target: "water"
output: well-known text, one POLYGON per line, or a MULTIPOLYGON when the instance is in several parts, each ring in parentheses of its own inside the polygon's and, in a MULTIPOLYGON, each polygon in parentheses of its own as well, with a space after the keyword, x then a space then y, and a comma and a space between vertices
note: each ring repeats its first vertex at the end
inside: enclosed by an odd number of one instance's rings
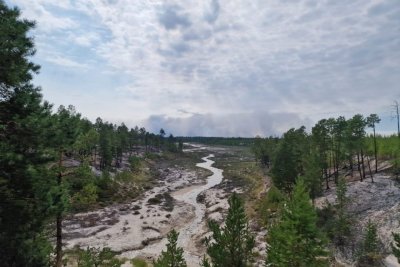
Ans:
POLYGON ((195 217, 193 221, 181 229, 180 230, 180 234, 178 240, 178 245, 184 248, 185 252, 185 257, 187 261, 189 266, 197 266, 202 256, 197 253, 196 254, 194 240, 195 240, 194 235, 202 232, 202 228, 204 227, 205 223, 204 219, 205 215, 205 205, 197 202, 196 200, 198 195, 202 192, 213 187, 221 182, 223 178, 222 174, 223 170, 213 167, 212 168, 212 164, 216 162, 210 159, 215 156, 211 154, 201 159, 205 161, 204 162, 196 164, 196 166, 209 170, 214 174, 208 177, 205 185, 191 187, 190 190, 186 189, 183 189, 174 193, 173 197, 179 201, 182 201, 191 205, 195 207, 195 217))

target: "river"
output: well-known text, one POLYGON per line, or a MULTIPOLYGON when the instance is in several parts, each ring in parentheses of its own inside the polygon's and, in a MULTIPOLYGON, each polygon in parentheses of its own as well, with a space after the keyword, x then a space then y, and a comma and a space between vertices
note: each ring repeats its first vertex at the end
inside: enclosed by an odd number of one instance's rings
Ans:
POLYGON ((184 189, 178 191, 173 194, 173 196, 176 200, 185 202, 195 207, 195 216, 193 221, 180 229, 180 233, 178 241, 178 245, 185 249, 185 258, 189 266, 198 266, 197 262, 198 263, 201 259, 202 255, 197 254, 193 236, 204 230, 202 229, 205 225, 205 205, 197 202, 197 196, 202 192, 222 182, 223 176, 222 174, 223 170, 211 166, 215 162, 209 158, 215 157, 212 153, 208 156, 201 159, 205 161, 204 162, 196 164, 196 166, 209 170, 213 173, 212 175, 207 178, 207 183, 204 185, 191 187, 190 190, 184 189))

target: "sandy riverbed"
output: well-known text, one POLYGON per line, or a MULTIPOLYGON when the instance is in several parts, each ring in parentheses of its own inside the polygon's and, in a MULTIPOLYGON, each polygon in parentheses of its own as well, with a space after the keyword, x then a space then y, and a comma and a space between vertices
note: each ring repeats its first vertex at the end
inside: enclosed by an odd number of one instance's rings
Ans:
POLYGON ((167 233, 173 229, 179 230, 180 234, 178 242, 185 250, 185 257, 189 266, 198 266, 201 258, 205 251, 200 241, 207 232, 206 223, 206 218, 222 219, 221 212, 226 211, 227 207, 226 195, 220 189, 212 188, 223 180, 222 170, 210 166, 215 162, 210 159, 214 156, 212 154, 202 159, 197 166, 211 171, 213 174, 207 178, 206 183, 197 177, 196 172, 177 168, 169 168, 166 172, 165 178, 158 186, 147 192, 141 199, 128 204, 115 205, 92 212, 77 214, 65 221, 64 228, 66 245, 69 249, 74 246, 87 247, 109 247, 115 251, 121 252, 121 257, 130 258, 139 257, 150 260, 156 258, 165 247, 167 233), (148 203, 152 199, 166 193, 173 197, 173 210, 166 208, 163 197, 161 203, 154 204, 148 203), (203 204, 196 201, 197 196, 202 192, 207 190, 207 203, 203 204))

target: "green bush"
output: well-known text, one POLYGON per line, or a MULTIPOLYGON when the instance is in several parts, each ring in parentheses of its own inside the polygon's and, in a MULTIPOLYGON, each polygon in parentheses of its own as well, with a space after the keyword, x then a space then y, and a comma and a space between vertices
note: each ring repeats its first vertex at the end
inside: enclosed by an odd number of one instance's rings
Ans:
POLYGON ((380 245, 380 241, 377 234, 377 225, 369 221, 366 227, 362 243, 360 248, 359 255, 359 266, 379 266, 382 259, 382 255, 381 255, 379 247, 380 245))
POLYGON ((117 253, 106 247, 102 249, 98 248, 91 247, 84 250, 76 246, 71 252, 72 256, 71 258, 75 260, 75 264, 73 261, 74 266, 81 267, 120 267, 124 262, 116 257, 117 253))
POLYGON ((135 258, 131 260, 131 265, 132 263, 133 267, 147 267, 148 265, 146 261, 142 259, 138 258, 135 258))
POLYGON ((130 167, 131 171, 137 172, 136 171, 140 170, 141 164, 141 158, 140 158, 136 156, 133 156, 129 157, 129 159, 130 167))
POLYGON ((153 160, 160 158, 160 155, 159 155, 155 153, 146 152, 145 154, 145 158, 153 160))
POLYGON ((273 185, 271 187, 262 200, 261 200, 259 209, 261 214, 261 217, 266 224, 270 223, 270 219, 274 217, 274 214, 278 211, 280 206, 283 202, 285 199, 285 197, 280 190, 273 185))
POLYGON ((89 183, 83 187, 83 189, 73 195, 72 201, 74 209, 79 210, 83 210, 93 205, 97 202, 98 196, 98 190, 96 185, 92 183, 89 183))

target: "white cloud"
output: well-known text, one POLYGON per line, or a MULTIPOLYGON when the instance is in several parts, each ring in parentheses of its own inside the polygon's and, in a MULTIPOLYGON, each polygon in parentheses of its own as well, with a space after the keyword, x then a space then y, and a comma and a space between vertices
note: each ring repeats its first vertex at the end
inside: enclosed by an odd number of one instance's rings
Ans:
MULTIPOLYGON (((106 63, 100 72, 129 77, 123 84, 117 84, 110 89, 110 95, 117 91, 141 106, 140 117, 166 113, 167 122, 174 118, 180 122, 183 114, 179 109, 201 114, 208 114, 212 117, 232 114, 265 113, 265 108, 272 117, 277 114, 295 113, 314 120, 329 115, 336 116, 345 110, 349 114, 358 112, 369 113, 382 111, 394 98, 399 97, 398 88, 400 81, 400 39, 398 32, 400 5, 397 0, 383 0, 325 1, 305 0, 293 1, 271 0, 242 1, 238 0, 217 0, 201 1, 173 0, 164 1, 152 0, 117 0, 113 1, 95 0, 64 0, 58 4, 49 0, 28 1, 14 0, 17 4, 23 7, 24 14, 38 21, 39 42, 44 43, 49 39, 49 32, 58 38, 63 38, 59 30, 66 31, 66 40, 73 47, 51 47, 56 54, 67 53, 68 58, 81 58, 81 54, 74 56, 74 48, 87 49, 106 63)), ((49 59, 70 67, 82 63, 68 61, 64 58, 49 59)), ((117 120, 120 115, 109 111, 117 120)), ((84 58, 82 62, 90 62, 92 58, 84 58)))
POLYGON ((97 33, 93 32, 88 32, 90 33, 82 33, 78 35, 74 34, 70 37, 75 44, 85 47, 90 47, 96 42, 100 41, 101 38, 100 37, 97 33))
POLYGON ((80 63, 71 59, 58 55, 55 55, 45 58, 46 62, 47 61, 60 66, 71 68, 81 68, 85 69, 89 67, 87 64, 80 63))
POLYGON ((55 5, 60 8, 65 8, 69 7, 69 1, 61 1, 39 0, 31 1, 19 0, 15 0, 11 2, 14 6, 14 4, 21 8, 23 16, 31 20, 35 20, 40 26, 38 26, 40 32, 50 33, 55 30, 60 30, 73 29, 78 27, 79 23, 73 19, 66 16, 60 16, 49 11, 47 7, 49 5, 55 5))

